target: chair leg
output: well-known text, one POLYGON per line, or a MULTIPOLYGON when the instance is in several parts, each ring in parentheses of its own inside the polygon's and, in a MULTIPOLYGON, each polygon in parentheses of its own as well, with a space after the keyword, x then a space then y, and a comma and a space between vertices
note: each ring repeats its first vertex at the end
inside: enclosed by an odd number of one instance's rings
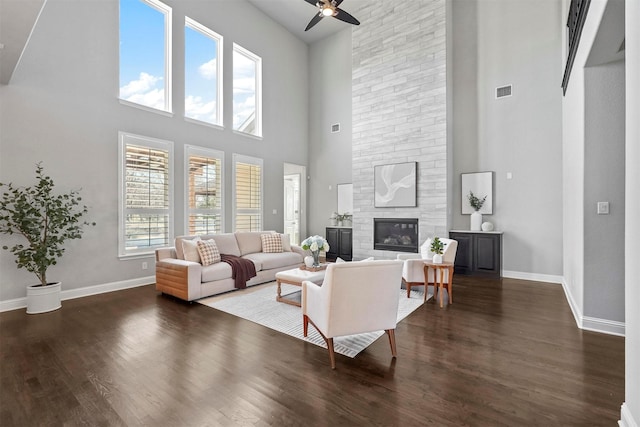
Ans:
POLYGON ((385 330, 389 338, 389 340, 391 348, 392 355, 394 358, 397 357, 397 352, 395 338, 395 330, 393 329, 388 329, 390 330, 385 330))
POLYGON ((308 327, 309 319, 307 315, 303 315, 303 336, 306 337, 307 337, 308 333, 308 327))
POLYGON ((407 282, 403 277, 402 279, 402 283, 405 285, 407 293, 407 298, 410 298, 411 283, 407 282))
POLYGON ((330 360, 331 369, 336 369, 334 348, 333 339, 334 338, 325 338, 326 343, 328 348, 330 360))

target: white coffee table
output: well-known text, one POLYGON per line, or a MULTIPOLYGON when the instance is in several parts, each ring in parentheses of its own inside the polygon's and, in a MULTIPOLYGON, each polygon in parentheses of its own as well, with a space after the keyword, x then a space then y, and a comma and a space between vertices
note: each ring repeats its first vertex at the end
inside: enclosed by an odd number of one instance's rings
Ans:
POLYGON ((302 281, 310 281, 319 284, 321 284, 324 279, 326 268, 318 271, 303 270, 303 269, 298 268, 282 271, 275 274, 277 285, 277 292, 276 301, 301 307, 301 303, 299 298, 300 292, 284 296, 281 295, 281 283, 293 285, 302 287, 302 281), (290 298, 293 296, 299 297, 295 299, 290 298))

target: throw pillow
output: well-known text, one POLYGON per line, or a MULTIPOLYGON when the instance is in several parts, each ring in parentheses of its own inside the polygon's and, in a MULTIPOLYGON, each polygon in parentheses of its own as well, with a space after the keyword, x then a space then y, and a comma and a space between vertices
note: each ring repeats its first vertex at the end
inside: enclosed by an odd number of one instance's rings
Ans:
POLYGON ((198 251, 197 242, 201 240, 200 237, 195 237, 194 239, 188 240, 189 239, 182 240, 182 245, 184 257, 185 260, 194 262, 201 263, 201 259, 198 251))
POLYGON ((282 238, 280 234, 274 233, 267 233, 261 234, 262 252, 265 253, 279 253, 283 252, 282 238))
POLYGON ((201 260, 201 264, 204 266, 212 265, 221 261, 220 253, 214 240, 197 240, 197 246, 198 252, 201 260))
POLYGON ((287 234, 280 234, 280 235, 282 238, 282 244, 283 252, 290 252, 293 250, 291 249, 290 236, 287 234))

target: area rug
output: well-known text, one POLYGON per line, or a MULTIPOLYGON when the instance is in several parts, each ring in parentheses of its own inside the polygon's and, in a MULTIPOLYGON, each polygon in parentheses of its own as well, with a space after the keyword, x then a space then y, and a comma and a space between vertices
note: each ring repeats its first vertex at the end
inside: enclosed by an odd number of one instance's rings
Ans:
MULTIPOLYGON (((231 314, 316 345, 326 348, 326 345, 321 335, 309 324, 308 337, 303 336, 301 308, 276 301, 276 283, 272 283, 261 285, 232 293, 203 299, 198 302, 209 307, 231 314)), ((382 335, 384 331, 334 338, 334 352, 353 358, 382 335)), ((423 304, 424 293, 412 290, 410 299, 406 295, 406 290, 399 289, 398 323, 423 304)), ((282 295, 285 296, 300 291, 300 287, 282 284, 282 295)), ((428 299, 432 297, 432 292, 428 292, 428 299)))

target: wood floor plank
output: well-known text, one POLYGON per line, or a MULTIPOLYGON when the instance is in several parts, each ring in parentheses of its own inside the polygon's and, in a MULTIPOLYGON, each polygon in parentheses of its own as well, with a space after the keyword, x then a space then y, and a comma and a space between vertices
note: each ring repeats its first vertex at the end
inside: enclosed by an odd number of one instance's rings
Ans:
POLYGON ((308 426, 312 425, 455 426, 615 425, 624 396, 624 338, 578 330, 560 285, 507 279, 497 280, 455 276, 456 303, 441 309, 432 300, 407 317, 396 328, 398 359, 392 359, 386 334, 353 359, 337 355, 337 370, 330 370, 327 350, 199 304, 189 304, 155 293, 153 285, 63 302, 63 309, 43 315, 26 315, 23 309, 0 314, 0 426, 104 425, 201 426, 308 426))

